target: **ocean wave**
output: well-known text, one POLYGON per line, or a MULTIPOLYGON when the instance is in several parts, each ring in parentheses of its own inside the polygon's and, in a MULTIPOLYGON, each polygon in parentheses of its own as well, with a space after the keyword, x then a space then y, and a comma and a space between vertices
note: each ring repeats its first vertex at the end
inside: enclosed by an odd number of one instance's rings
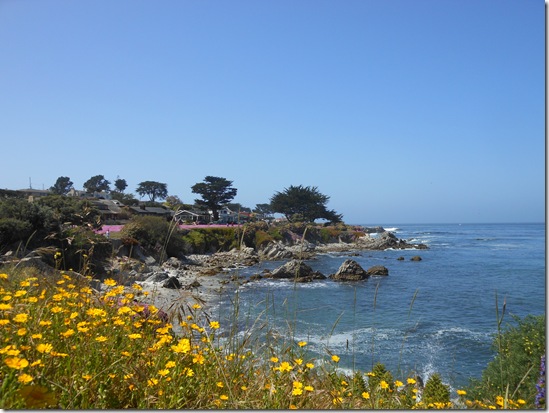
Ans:
POLYGON ((459 336, 463 338, 476 340, 477 341, 483 341, 491 338, 491 333, 483 331, 474 331, 467 328, 461 327, 450 327, 448 328, 443 328, 436 331, 432 334, 436 338, 442 338, 459 336))
POLYGON ((396 227, 392 227, 388 228, 384 228, 386 231, 391 232, 395 232, 400 230, 400 228, 396 227))

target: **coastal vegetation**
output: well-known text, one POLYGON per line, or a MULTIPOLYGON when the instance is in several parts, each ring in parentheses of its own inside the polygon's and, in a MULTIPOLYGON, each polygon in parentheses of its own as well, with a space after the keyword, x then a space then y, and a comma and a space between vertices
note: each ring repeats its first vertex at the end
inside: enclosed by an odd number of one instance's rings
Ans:
MULTIPOLYGON (((544 383, 539 371, 545 322, 544 316, 525 319, 516 327, 503 328, 495 342, 498 351, 494 369, 488 368, 481 385, 452 392, 437 373, 430 376, 423 387, 415 374, 396 378, 379 363, 370 371, 345 374, 338 368, 339 356, 327 349, 324 357, 310 358, 305 341, 294 342, 289 335, 275 336, 268 325, 263 327, 264 340, 246 333, 238 335, 233 326, 222 326, 219 321, 211 318, 199 303, 182 302, 167 321, 158 316, 159 310, 151 305, 143 305, 139 301, 145 294, 137 283, 125 288, 112 279, 105 280, 106 289, 99 293, 90 287, 90 274, 83 270, 83 275, 62 271, 47 276, 35 268, 4 267, 0 273, 0 322, 2 334, 0 377, 0 407, 4 409, 60 408, 65 409, 107 409, 130 408, 204 409, 209 408, 246 409, 336 409, 508 408, 512 409, 545 408, 544 383), (522 380, 525 369, 533 372, 532 378, 522 380)), ((61 262, 58 252, 54 259, 61 262)))
MULTIPOLYGON (((59 195, 51 195, 29 202, 7 191, 0 201, 0 251, 19 258, 34 253, 48 266, 19 266, 15 259, 0 268, 0 409, 24 408, 103 409, 130 408, 320 409, 518 408, 545 408, 545 316, 529 316, 504 324, 505 306, 498 308, 497 329, 493 343, 494 357, 480 378, 461 389, 450 389, 439 374, 432 374, 424 384, 414 372, 397 378, 379 362, 369 371, 344 372, 339 367, 340 356, 327 347, 323 356, 311 357, 305 341, 292 341, 292 334, 278 331, 265 320, 249 320, 257 329, 242 329, 237 316, 239 309, 238 296, 234 300, 234 321, 225 325, 210 316, 198 299, 184 299, 164 318, 154 305, 143 304, 147 294, 138 283, 119 285, 104 268, 104 263, 116 255, 115 244, 127 247, 129 256, 137 248, 160 262, 170 257, 228 251, 246 247, 258 250, 270 244, 352 242, 365 235, 365 229, 338 222, 339 215, 325 209, 326 198, 315 188, 291 187, 282 197, 297 193, 312 195, 315 200, 305 210, 287 209, 289 221, 279 224, 258 221, 236 226, 182 229, 172 220, 151 216, 135 216, 127 221, 122 231, 109 239, 95 232, 101 225, 100 213, 90 201, 59 195), (330 223, 315 224, 314 219, 330 217, 330 223), (102 279, 104 288, 96 291, 97 278, 102 279)), ((262 205, 262 210, 282 212, 275 203, 262 205)), ((225 202, 229 202, 231 181, 227 181, 225 202)), ((304 201, 299 196, 290 198, 290 205, 304 201)), ((66 189, 66 179, 58 184, 60 193, 66 189)), ((120 182, 118 195, 125 189, 120 182)), ((181 202, 172 198, 174 206, 181 202)))

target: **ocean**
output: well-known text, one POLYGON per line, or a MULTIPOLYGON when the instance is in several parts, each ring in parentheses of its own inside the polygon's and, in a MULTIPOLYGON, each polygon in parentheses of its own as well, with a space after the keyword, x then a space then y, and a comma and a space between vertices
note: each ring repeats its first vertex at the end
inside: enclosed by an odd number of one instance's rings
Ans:
MULTIPOLYGON (((456 389, 465 386, 471 378, 480 378, 482 371, 494 355, 491 345, 497 329, 497 318, 505 304, 504 325, 514 322, 513 316, 539 315, 546 312, 545 223, 537 224, 408 224, 383 226, 398 237, 413 243, 424 243, 430 247, 426 250, 357 251, 358 255, 347 253, 322 254, 305 263, 326 275, 333 274, 346 259, 353 259, 365 269, 375 265, 388 267, 389 275, 373 277, 361 282, 337 282, 327 279, 305 284, 295 284, 291 281, 264 279, 248 283, 222 297, 212 312, 213 317, 229 322, 237 296, 241 330, 250 329, 253 321, 259 321, 255 325, 267 324, 296 341, 306 341, 310 357, 324 358, 328 353, 340 356, 339 367, 346 372, 358 370, 368 373, 376 362, 382 362, 395 378, 405 378, 417 373, 425 380, 435 372, 440 373, 444 382, 456 389), (418 254, 422 261, 410 261, 418 254)), ((285 263, 277 261, 237 270, 239 276, 248 277, 265 269, 273 269, 285 263)))

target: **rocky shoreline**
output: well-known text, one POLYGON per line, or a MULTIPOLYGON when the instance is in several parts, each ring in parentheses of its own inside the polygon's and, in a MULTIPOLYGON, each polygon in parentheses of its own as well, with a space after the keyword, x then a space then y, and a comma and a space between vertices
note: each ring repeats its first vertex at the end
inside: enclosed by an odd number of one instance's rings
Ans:
MULTIPOLYGON (((387 268, 372 268, 365 270, 352 260, 346 260, 336 274, 324 275, 313 271, 303 261, 313 259, 317 254, 334 252, 351 254, 366 250, 407 249, 428 249, 425 244, 411 244, 380 227, 366 229, 365 234, 352 242, 313 243, 302 239, 297 239, 290 243, 279 241, 269 243, 258 251, 250 247, 209 254, 194 254, 179 258, 172 257, 161 263, 146 254, 137 247, 129 254, 121 245, 117 250, 115 255, 107 264, 107 275, 101 280, 93 280, 92 287, 101 292, 108 288, 102 281, 106 278, 111 278, 129 288, 136 283, 143 288, 136 298, 141 302, 154 305, 169 315, 173 315, 196 303, 207 308, 227 289, 263 278, 291 278, 298 282, 308 282, 329 277, 336 281, 355 281, 364 279, 371 275, 388 275, 387 268), (258 264, 263 261, 287 261, 284 265, 272 271, 245 278, 230 274, 233 270, 258 264)), ((16 266, 33 265, 47 272, 54 270, 43 262, 39 253, 33 252, 17 262, 16 266)), ((3 256, 2 263, 13 262, 9 257, 3 256)))
MULTIPOLYGON (((313 272, 303 261, 312 259, 319 253, 343 252, 354 253, 365 250, 406 249, 428 249, 425 244, 411 244, 404 240, 398 238, 392 233, 378 227, 376 232, 367 233, 353 242, 342 242, 323 244, 317 244, 302 240, 297 240, 291 245, 280 242, 272 242, 258 251, 249 247, 210 254, 196 254, 185 256, 184 259, 170 258, 160 265, 153 258, 142 255, 137 259, 129 259, 124 256, 115 258, 112 262, 110 270, 114 279, 128 287, 135 282, 142 286, 147 295, 139 299, 152 304, 170 314, 183 306, 198 304, 207 308, 229 288, 233 289, 244 283, 253 282, 262 278, 293 278, 297 282, 311 282, 317 279, 324 279, 329 276, 313 272), (284 265, 277 269, 248 277, 239 277, 230 273, 234 270, 258 264, 263 261, 287 261, 284 265)), ((329 274, 330 279, 345 281, 364 279, 371 275, 388 275, 387 268, 372 268, 365 270, 352 260, 346 260, 336 274, 329 274)))

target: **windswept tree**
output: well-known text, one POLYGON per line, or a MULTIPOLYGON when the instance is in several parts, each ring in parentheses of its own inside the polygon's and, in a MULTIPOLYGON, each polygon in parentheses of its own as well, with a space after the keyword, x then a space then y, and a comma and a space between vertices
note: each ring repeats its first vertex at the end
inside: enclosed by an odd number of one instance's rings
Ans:
POLYGON ((106 191, 110 191, 110 181, 106 180, 103 175, 97 175, 92 177, 83 184, 83 186, 87 193, 92 194, 96 192, 106 191))
POLYGON ((184 205, 183 201, 176 195, 170 195, 165 198, 164 206, 175 211, 184 205))
POLYGON ((325 219, 332 222, 342 222, 342 215, 337 213, 333 210, 327 210, 326 205, 330 198, 318 191, 317 187, 304 187, 300 185, 298 186, 292 186, 285 188, 283 192, 278 192, 270 199, 271 203, 271 208, 273 212, 282 214, 291 222, 302 221, 309 222, 313 222, 317 219, 325 219))
POLYGON ((136 192, 142 197, 146 195, 148 196, 150 201, 154 203, 156 199, 164 199, 168 196, 167 185, 166 183, 162 183, 154 181, 144 181, 140 183, 139 182, 136 192))
POLYGON ((70 190, 73 186, 73 182, 71 181, 69 177, 61 176, 59 177, 58 177, 55 184, 51 187, 50 186, 50 190, 53 194, 60 195, 66 195, 70 190))
POLYGON ((232 187, 233 182, 221 177, 206 176, 203 183, 198 183, 191 187, 192 192, 201 195, 202 199, 195 199, 195 203, 199 206, 206 207, 211 210, 215 221, 219 220, 219 211, 223 205, 227 204, 234 199, 237 193, 237 189, 232 187))
POLYGON ((274 211, 273 212, 271 205, 269 204, 263 203, 261 204, 256 204, 256 206, 253 210, 254 213, 263 215, 263 216, 267 217, 272 215, 274 211))
POLYGON ((117 178, 114 183, 115 189, 118 192, 122 193, 126 189, 128 185, 125 179, 117 178))

